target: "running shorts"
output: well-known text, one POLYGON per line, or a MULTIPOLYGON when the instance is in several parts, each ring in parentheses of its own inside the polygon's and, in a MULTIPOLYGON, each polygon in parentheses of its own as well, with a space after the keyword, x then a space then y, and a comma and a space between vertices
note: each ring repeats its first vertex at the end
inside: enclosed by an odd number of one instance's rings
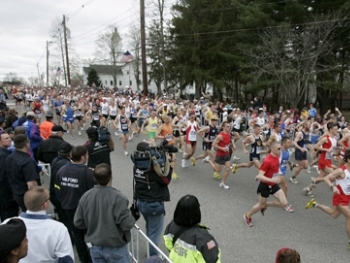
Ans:
POLYGON ((267 198, 271 195, 275 194, 280 188, 278 184, 274 184, 273 186, 270 186, 264 183, 260 182, 258 187, 257 190, 257 194, 260 194, 263 198, 267 198))
POLYGON ((308 160, 307 159, 307 154, 306 150, 305 152, 300 151, 302 150, 296 149, 295 150, 295 160, 300 161, 308 160))
POLYGON ((230 161, 231 157, 229 154, 225 156, 216 156, 215 159, 215 163, 216 163, 220 165, 226 165, 224 164, 228 161, 230 161))
POLYGON ((335 206, 335 207, 339 205, 342 206, 348 206, 350 202, 350 195, 338 194, 334 194, 333 197, 333 206, 335 206))
POLYGON ((320 157, 318 164, 318 168, 319 170, 323 170, 327 167, 332 168, 332 161, 329 159, 323 159, 323 161, 320 157))

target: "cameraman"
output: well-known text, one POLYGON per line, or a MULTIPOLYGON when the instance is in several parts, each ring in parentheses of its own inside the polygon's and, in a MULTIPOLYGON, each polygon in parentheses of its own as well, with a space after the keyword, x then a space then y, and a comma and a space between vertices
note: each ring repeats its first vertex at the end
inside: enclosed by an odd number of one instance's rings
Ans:
MULTIPOLYGON (((163 231, 164 217, 165 215, 164 202, 170 201, 170 195, 168 187, 171 180, 172 168, 170 167, 168 174, 163 177, 159 176, 155 171, 153 165, 151 171, 147 172, 143 172, 139 170, 134 166, 133 170, 135 182, 135 189, 134 198, 136 201, 137 207, 143 216, 146 222, 146 235, 158 246, 163 231)), ((148 143, 144 142, 140 142, 137 146, 137 151, 142 152, 146 152, 150 149, 148 143)), ((150 251, 150 255, 158 255, 157 251, 150 245, 149 249, 150 251)), ((169 160, 169 156, 167 153, 167 163, 169 160)))

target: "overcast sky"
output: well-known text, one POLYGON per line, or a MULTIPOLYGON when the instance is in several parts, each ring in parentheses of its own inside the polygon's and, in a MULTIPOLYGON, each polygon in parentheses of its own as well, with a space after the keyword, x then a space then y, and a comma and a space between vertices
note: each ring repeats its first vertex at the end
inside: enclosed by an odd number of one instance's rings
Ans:
MULTIPOLYGON (((31 76, 37 77, 37 63, 39 63, 39 68, 40 72, 46 72, 46 41, 50 40, 50 29, 53 23, 57 18, 62 20, 63 13, 68 17, 67 26, 71 32, 72 44, 75 51, 81 59, 91 58, 95 51, 95 42, 96 38, 108 25, 115 24, 123 38, 123 45, 124 49, 128 49, 126 35, 132 24, 139 23, 139 0, 0 0, 0 21, 1 25, 0 36, 0 79, 2 80, 7 73, 12 72, 16 72, 18 76, 27 78, 31 76)), ((150 3, 153 0, 146 0, 146 11, 149 16, 150 3)), ((176 0, 168 0, 169 6, 176 0)))

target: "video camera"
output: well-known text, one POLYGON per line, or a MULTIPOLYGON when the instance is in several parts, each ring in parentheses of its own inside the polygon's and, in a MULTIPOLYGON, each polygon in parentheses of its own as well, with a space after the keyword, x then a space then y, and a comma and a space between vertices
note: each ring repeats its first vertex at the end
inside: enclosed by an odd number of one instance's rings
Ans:
POLYGON ((150 147, 152 146, 147 147, 144 151, 135 151, 133 155, 131 155, 131 159, 134 164, 136 169, 142 172, 148 172, 152 170, 156 171, 159 176, 166 176, 166 171, 170 168, 165 166, 171 162, 171 159, 167 159, 166 153, 175 153, 179 150, 174 146, 168 145, 168 141, 164 140, 161 144, 155 147, 150 147))

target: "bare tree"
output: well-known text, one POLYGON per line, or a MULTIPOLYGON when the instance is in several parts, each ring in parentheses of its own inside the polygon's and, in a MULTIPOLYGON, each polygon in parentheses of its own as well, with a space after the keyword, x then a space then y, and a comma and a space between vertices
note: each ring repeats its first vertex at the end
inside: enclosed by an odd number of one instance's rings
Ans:
POLYGON ((276 92, 279 92, 279 98, 284 102, 289 102, 293 108, 305 103, 309 98, 309 87, 316 82, 317 74, 325 72, 332 72, 338 65, 330 63, 322 63, 322 61, 327 60, 329 55, 333 52, 334 40, 334 31, 337 26, 337 21, 328 19, 324 22, 320 21, 312 23, 306 26, 296 26, 288 25, 280 27, 273 27, 265 29, 259 34, 259 39, 261 43, 256 45, 253 50, 248 50, 247 54, 250 59, 248 65, 252 72, 256 77, 256 82, 262 78, 274 80, 277 86, 276 92))
POLYGON ((101 33, 96 41, 96 56, 101 63, 107 65, 112 65, 111 69, 110 74, 113 78, 114 82, 114 88, 118 87, 117 86, 117 79, 118 69, 117 65, 118 61, 118 57, 122 54, 121 50, 122 46, 122 40, 119 34, 116 26, 110 25, 105 32, 101 33))
POLYGON ((140 89, 141 82, 140 78, 141 72, 140 73, 141 57, 141 53, 140 55, 141 49, 141 48, 140 28, 134 25, 133 27, 132 25, 130 32, 128 36, 130 40, 130 45, 132 48, 131 52, 133 55, 134 59, 132 63, 133 63, 133 69, 136 82, 137 91, 141 90, 140 89))
MULTIPOLYGON (((67 86, 66 68, 65 63, 65 53, 63 27, 61 19, 57 18, 56 18, 52 24, 50 31, 50 35, 53 40, 55 47, 55 49, 50 58, 54 58, 50 64, 55 63, 58 65, 62 65, 64 79, 65 81, 65 85, 67 86)), ((56 84, 56 79, 51 78, 51 82, 54 81, 52 84, 56 84)), ((57 66, 53 67, 53 68, 57 70, 57 66)), ((54 74, 49 74, 55 76, 55 72, 54 70, 54 74)))

